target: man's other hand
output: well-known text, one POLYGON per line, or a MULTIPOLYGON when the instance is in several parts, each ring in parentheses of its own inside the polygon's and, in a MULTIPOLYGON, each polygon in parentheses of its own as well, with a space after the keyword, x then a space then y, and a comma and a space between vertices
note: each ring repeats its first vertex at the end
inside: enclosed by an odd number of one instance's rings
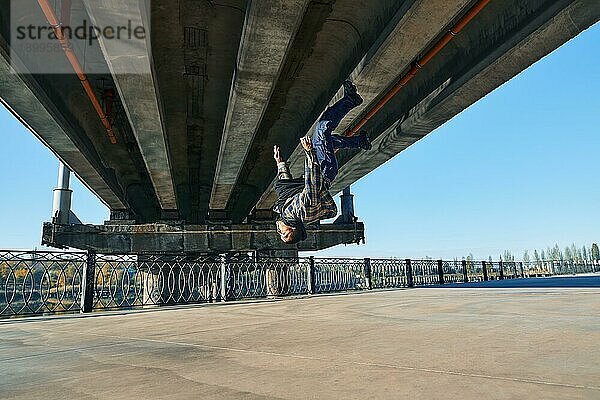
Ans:
POLYGON ((273 151, 274 151, 274 155, 273 156, 276 162, 279 163, 283 161, 280 155, 280 150, 279 146, 275 145, 273 151))
POLYGON ((305 151, 310 152, 312 149, 312 141, 310 137, 306 136, 305 136, 300 139, 300 142, 305 151))

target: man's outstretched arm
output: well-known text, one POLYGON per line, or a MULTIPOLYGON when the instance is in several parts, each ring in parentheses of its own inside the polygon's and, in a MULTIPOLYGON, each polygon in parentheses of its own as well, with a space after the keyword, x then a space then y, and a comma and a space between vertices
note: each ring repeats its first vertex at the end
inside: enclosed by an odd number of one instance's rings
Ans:
POLYGON ((280 154, 280 150, 279 146, 275 145, 274 148, 274 158, 277 164, 278 174, 278 180, 287 179, 292 179, 292 176, 290 172, 289 167, 285 161, 282 158, 280 154))

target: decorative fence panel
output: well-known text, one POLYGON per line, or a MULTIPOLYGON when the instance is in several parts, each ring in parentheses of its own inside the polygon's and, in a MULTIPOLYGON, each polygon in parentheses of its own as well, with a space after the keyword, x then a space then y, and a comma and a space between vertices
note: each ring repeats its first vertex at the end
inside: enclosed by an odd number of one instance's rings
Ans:
POLYGON ((111 255, 98 255, 95 262, 94 309, 119 309, 150 305, 199 303, 218 299, 221 293, 221 261, 215 258, 160 255, 119 256, 111 255))
POLYGON ((354 290, 366 289, 366 282, 364 270, 364 259, 327 258, 315 259, 315 293, 324 293, 354 290))
POLYGON ((376 288, 395 288, 408 286, 406 270, 406 264, 405 260, 393 259, 371 259, 371 268, 373 287, 376 288))
POLYGON ((80 294, 83 268, 86 262, 86 253, 63 253, 0 251, 0 317, 15 315, 25 315, 72 311, 80 311, 80 294))
POLYGON ((467 269, 467 276, 469 282, 477 282, 484 281, 483 265, 481 261, 466 260, 465 265, 467 269))
POLYGON ((460 261, 455 260, 453 261, 443 261, 443 269, 444 279, 445 283, 455 283, 464 281, 464 276, 462 272, 462 266, 460 261))
POLYGON ((413 272, 413 278, 415 286, 432 285, 438 284, 439 282, 438 266, 437 261, 433 260, 412 260, 411 264, 413 272))
POLYGON ((127 255, 97 255, 93 253, 70 252, 0 251, 0 318, 67 312, 119 309, 175 304, 186 304, 361 290, 406 287, 569 274, 600 272, 599 262, 548 261, 500 262, 462 260, 354 259, 340 258, 257 258, 249 254, 230 256, 196 256, 155 254, 127 255))

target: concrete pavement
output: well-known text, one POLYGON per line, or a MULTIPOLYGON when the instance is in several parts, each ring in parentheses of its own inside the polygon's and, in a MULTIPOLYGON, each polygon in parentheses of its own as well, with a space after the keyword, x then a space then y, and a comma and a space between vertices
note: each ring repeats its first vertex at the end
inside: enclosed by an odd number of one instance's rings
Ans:
POLYGON ((600 399, 600 276, 592 276, 586 285, 565 287, 473 288, 429 288, 361 293, 250 303, 237 303, 78 316, 0 321, 0 399, 58 398, 75 399, 340 399, 600 399))

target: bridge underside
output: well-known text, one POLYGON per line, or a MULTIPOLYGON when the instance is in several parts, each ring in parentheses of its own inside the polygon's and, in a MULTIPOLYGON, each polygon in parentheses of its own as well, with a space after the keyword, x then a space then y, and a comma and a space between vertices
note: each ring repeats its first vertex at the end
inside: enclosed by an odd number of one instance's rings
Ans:
MULTIPOLYGON (((261 1, 231 0, 152 0, 144 10, 133 0, 72 1, 72 13, 102 23, 110 16, 139 22, 152 30, 142 52, 123 54, 103 40, 94 52, 85 55, 99 65, 98 72, 87 77, 104 108, 107 93, 116 93, 111 105, 112 128, 117 142, 113 144, 76 74, 11 73, 16 54, 11 53, 11 0, 0 0, 0 100, 111 209, 112 215, 127 214, 135 224, 154 224, 145 246, 159 251, 165 243, 159 232, 163 223, 185 232, 187 226, 220 226, 227 230, 254 229, 254 224, 272 221, 274 165, 271 155, 273 144, 279 144, 295 176, 302 174, 302 155, 297 140, 309 132, 327 105, 339 98, 342 81, 351 76, 366 101, 343 120, 336 132, 342 134, 356 125, 415 64, 478 2, 473 0, 267 0, 261 1), (126 65, 138 71, 134 74, 121 72, 126 65)), ((339 151, 340 172, 331 190, 337 194, 599 20, 600 4, 595 0, 491 0, 436 56, 364 125, 375 146, 371 152, 339 151)), ((80 226, 53 226, 51 244, 93 249, 89 237, 109 238, 117 220, 111 225, 96 227, 90 232, 80 226)), ((323 229, 318 235, 323 240, 310 249, 354 241, 323 229)), ((49 53, 40 63, 52 65, 66 62, 63 53, 49 53)), ((41 8, 32 6, 28 18, 45 20, 41 8)), ((122 245, 107 240, 96 247, 122 245)), ((25 73, 35 66, 23 62, 25 73)), ((234 239, 228 239, 234 251, 238 246, 234 239)), ((132 225, 122 224, 126 232, 132 225)))

